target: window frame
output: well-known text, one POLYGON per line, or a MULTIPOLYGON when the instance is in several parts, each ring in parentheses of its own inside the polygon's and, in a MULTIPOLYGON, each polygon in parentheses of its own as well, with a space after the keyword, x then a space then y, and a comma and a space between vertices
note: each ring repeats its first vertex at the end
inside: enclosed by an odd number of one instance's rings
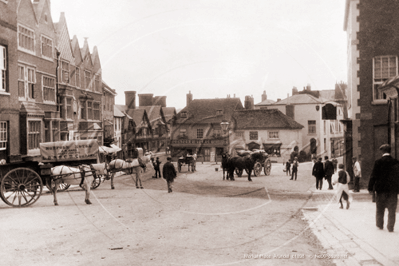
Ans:
POLYGON ((0 43, 0 60, 3 62, 0 62, 0 92, 9 92, 8 85, 8 51, 7 46, 1 45, 0 43))
POLYGON ((23 65, 18 65, 18 95, 19 99, 26 99, 26 83, 27 85, 26 78, 26 67, 23 65), (20 93, 20 89, 19 85, 21 84, 22 81, 22 88, 23 94, 21 97, 20 93), (22 70, 22 79, 20 78, 20 74, 21 74, 20 70, 22 70))
POLYGON ((249 140, 258 140, 259 136, 258 131, 249 131, 249 140), (255 137, 256 134, 256 139, 255 137))
POLYGON ((268 139, 274 139, 272 140, 279 139, 279 131, 277 130, 271 130, 273 131, 268 131, 268 139))
POLYGON ((317 134, 317 129, 316 124, 317 126, 316 120, 308 120, 308 135, 313 135, 317 134), (312 129, 314 128, 314 130, 310 130, 312 129))
POLYGON ((71 83, 70 82, 70 63, 68 61, 61 59, 60 65, 61 73, 61 82, 67 84, 71 83), (67 77, 67 79, 64 78, 67 77))
POLYGON ((56 103, 56 97, 55 93, 56 87, 56 82, 55 78, 48 76, 43 75, 42 78, 42 92, 43 102, 50 103, 56 103), (50 100, 46 99, 45 94, 46 96, 46 90, 52 90, 53 98, 54 99, 50 100), (45 79, 50 80, 53 82, 53 87, 48 86, 48 84, 45 84, 45 79))
POLYGON ((80 103, 80 114, 79 119, 82 120, 87 120, 87 112, 86 101, 81 100, 80 103))
POLYGON ((395 55, 384 55, 382 56, 377 56, 373 57, 372 62, 372 75, 373 83, 372 90, 373 102, 377 102, 385 103, 386 101, 382 92, 379 91, 378 88, 382 83, 389 79, 398 75, 398 57, 395 55), (391 68, 390 62, 389 60, 393 58, 395 59, 395 64, 394 62, 395 69, 395 73, 392 74, 388 73, 388 77, 383 77, 382 74, 383 69, 384 71, 383 59, 386 59, 384 58, 388 58, 388 68, 387 66, 388 72, 389 72, 391 68), (381 76, 377 78, 376 75, 377 71, 376 66, 377 65, 376 61, 378 58, 381 62, 381 76))
POLYGON ((180 129, 179 132, 179 136, 182 137, 186 137, 187 135, 187 130, 185 129, 180 129))
POLYGON ((94 120, 93 117, 93 101, 86 101, 87 113, 87 120, 94 120))
POLYGON ((97 101, 93 101, 92 109, 93 111, 93 120, 100 121, 101 121, 101 111, 100 109, 101 103, 97 101), (98 106, 98 108, 95 108, 95 106, 98 106), (96 116, 97 115, 99 116, 96 116))
POLYGON ((79 85, 81 85, 80 78, 80 68, 78 67, 76 67, 75 72, 75 86, 78 88, 82 87, 79 85))
POLYGON ((8 122, 6 121, 0 121, 0 151, 5 150, 7 150, 8 146, 8 122), (4 127, 3 129, 3 125, 5 125, 4 127))
POLYGON ((40 42, 41 40, 41 54, 43 58, 48 59, 52 61, 54 57, 53 42, 54 41, 50 38, 44 35, 41 35, 40 42), (50 48, 50 56, 49 56, 46 54, 44 54, 44 50, 48 51, 46 50, 48 49, 43 49, 43 46, 45 45, 50 48), (48 41, 51 42, 51 47, 49 44, 48 46, 48 41), (47 41, 45 44, 44 40, 47 41))
POLYGON ((87 90, 91 90, 91 71, 85 70, 84 69, 85 85, 85 89, 87 90))
POLYGON ((26 75, 27 87, 28 93, 26 94, 29 100, 34 100, 36 99, 35 94, 36 76, 36 69, 28 66, 26 68, 26 75), (32 76, 33 80, 30 80, 29 71, 31 71, 33 72, 32 76))
POLYGON ((197 135, 196 133, 197 137, 195 138, 199 139, 203 139, 204 137, 204 129, 200 128, 197 128, 197 135))
MULTIPOLYGON (((35 55, 35 46, 36 42, 35 37, 35 31, 30 28, 20 24, 18 24, 17 32, 18 32, 17 38, 18 40, 18 49, 25 52, 35 55), (22 43, 21 37, 24 37, 27 39, 28 38, 32 40, 32 49, 22 46, 22 43), (28 32, 32 32, 32 36, 28 36, 30 35, 22 32, 21 32, 20 28, 22 28, 28 32)), ((25 38, 22 38, 23 39, 25 38)))
POLYGON ((30 151, 38 150, 39 149, 39 145, 41 142, 41 120, 36 120, 32 119, 34 120, 29 120, 27 121, 28 125, 27 130, 27 150, 30 151), (34 141, 37 146, 38 147, 31 148, 31 143, 30 136, 33 135, 38 135, 37 140, 34 141), (29 123, 38 123, 38 131, 32 132, 31 131, 31 124, 29 123))

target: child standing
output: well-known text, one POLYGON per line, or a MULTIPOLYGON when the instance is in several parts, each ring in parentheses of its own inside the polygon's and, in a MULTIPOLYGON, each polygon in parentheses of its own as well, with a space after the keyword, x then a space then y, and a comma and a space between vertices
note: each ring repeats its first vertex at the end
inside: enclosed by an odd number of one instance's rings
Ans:
POLYGON ((286 162, 285 169, 286 175, 292 176, 291 175, 291 161, 290 159, 286 162))
POLYGON ((296 157, 295 156, 292 164, 292 170, 291 179, 289 180, 293 180, 294 178, 295 175, 295 180, 297 180, 297 175, 299 163, 298 162, 298 158, 296 157))

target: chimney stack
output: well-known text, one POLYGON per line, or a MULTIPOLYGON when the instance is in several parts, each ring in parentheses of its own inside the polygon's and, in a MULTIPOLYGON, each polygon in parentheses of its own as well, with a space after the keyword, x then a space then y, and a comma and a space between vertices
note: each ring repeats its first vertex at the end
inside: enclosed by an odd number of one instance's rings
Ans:
POLYGON ((297 87, 294 86, 292 90, 292 95, 294 95, 298 94, 298 90, 297 87))
POLYGON ((140 108, 142 106, 152 106, 153 104, 153 94, 149 94, 151 93, 147 94, 138 94, 139 98, 139 104, 140 108))
POLYGON ((192 102, 193 98, 193 94, 192 96, 191 91, 189 91, 189 92, 186 96, 186 106, 190 106, 188 105, 192 102))
POLYGON ((154 96, 153 99, 153 105, 157 105, 162 107, 166 107, 166 96, 154 96))
POLYGON ((245 101, 244 103, 245 109, 249 110, 253 110, 254 108, 254 98, 251 96, 245 96, 245 101))
POLYGON ((136 95, 136 91, 127 91, 123 92, 125 93, 125 104, 128 108, 129 109, 134 109, 136 108, 135 99, 136 95))
POLYGON ((262 95, 262 102, 267 100, 267 95, 265 89, 262 95))

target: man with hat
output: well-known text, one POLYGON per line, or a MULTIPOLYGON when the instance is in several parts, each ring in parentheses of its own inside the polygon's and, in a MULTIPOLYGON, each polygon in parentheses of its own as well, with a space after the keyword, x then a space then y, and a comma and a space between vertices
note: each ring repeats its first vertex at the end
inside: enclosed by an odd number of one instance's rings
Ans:
POLYGON ((163 178, 166 179, 168 188, 168 193, 171 193, 172 191, 172 184, 174 180, 175 177, 176 179, 176 171, 174 166, 171 161, 172 159, 171 157, 167 157, 167 162, 164 164, 163 169, 163 178))
POLYGON ((376 225, 379 229, 383 230, 385 208, 388 208, 388 219, 387 228, 389 232, 393 232, 395 223, 397 203, 397 195, 399 191, 399 161, 395 159, 390 155, 391 149, 390 145, 384 144, 379 148, 382 153, 382 158, 375 161, 369 182, 368 187, 369 192, 372 193, 376 192, 376 225))

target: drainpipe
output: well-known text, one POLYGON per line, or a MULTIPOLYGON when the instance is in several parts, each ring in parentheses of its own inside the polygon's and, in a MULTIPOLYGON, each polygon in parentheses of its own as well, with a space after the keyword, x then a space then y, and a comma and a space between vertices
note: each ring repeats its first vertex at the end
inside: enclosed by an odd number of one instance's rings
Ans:
POLYGON ((57 112, 61 111, 60 110, 59 99, 58 87, 59 88, 58 84, 59 84, 58 76, 59 66, 60 53, 57 49, 56 54, 57 58, 56 61, 57 59, 56 74, 56 100, 57 112))

